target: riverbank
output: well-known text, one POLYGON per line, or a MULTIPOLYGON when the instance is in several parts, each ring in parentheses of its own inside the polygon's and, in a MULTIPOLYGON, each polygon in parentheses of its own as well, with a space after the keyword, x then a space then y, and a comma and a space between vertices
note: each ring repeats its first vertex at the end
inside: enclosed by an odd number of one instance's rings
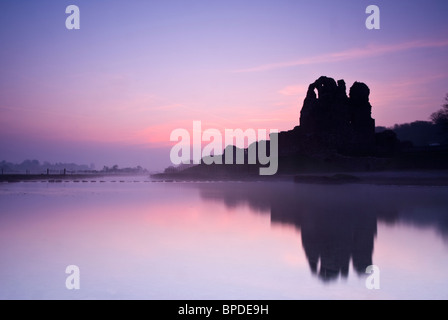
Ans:
POLYGON ((295 183, 336 185, 341 184, 363 184, 386 185, 421 186, 448 186, 448 170, 439 170, 431 171, 388 171, 366 172, 353 172, 298 174, 289 174, 269 176, 249 175, 217 175, 182 173, 159 174, 151 175, 151 178, 157 180, 184 181, 275 181, 294 181, 295 183))
POLYGON ((448 171, 389 171, 385 172, 365 172, 345 174, 344 173, 329 175, 324 174, 320 175, 311 175, 303 174, 294 176, 294 182, 298 183, 319 184, 361 184, 384 185, 409 186, 448 186, 448 171))
MULTIPOLYGON (((48 174, 50 175, 42 174, 5 174, 0 176, 0 182, 6 183, 10 183, 40 181, 56 182, 87 181, 99 181, 113 178, 128 177, 132 177, 139 176, 134 174, 130 175, 126 175, 122 174, 118 175, 106 174, 70 174, 66 175, 60 174, 48 174)), ((148 177, 148 175, 142 175, 140 176, 148 177)))
MULTIPOLYGON (((210 182, 219 181, 247 181, 270 182, 287 181, 304 184, 323 184, 330 185, 353 184, 389 185, 406 186, 448 186, 448 170, 437 170, 433 171, 391 171, 344 173, 346 172, 334 173, 319 173, 305 174, 264 176, 252 175, 218 175, 214 176, 206 175, 195 175, 178 173, 174 174, 154 174, 150 176, 152 181, 157 182, 161 181, 172 182, 188 182, 193 181, 197 182, 206 181, 210 182)), ((57 182, 95 181, 109 180, 114 177, 118 178, 123 176, 92 174, 50 175, 42 175, 9 174, 5 175, 0 175, 0 183, 11 183, 40 181, 57 182)))

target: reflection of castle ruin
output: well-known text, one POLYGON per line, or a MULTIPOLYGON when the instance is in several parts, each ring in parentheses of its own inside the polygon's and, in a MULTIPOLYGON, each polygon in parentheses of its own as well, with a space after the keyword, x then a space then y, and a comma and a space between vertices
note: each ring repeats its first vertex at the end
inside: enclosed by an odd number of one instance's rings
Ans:
POLYGON ((269 213, 273 224, 279 223, 295 226, 301 233, 302 245, 312 273, 317 275, 320 280, 327 281, 336 279, 340 276, 348 276, 350 262, 356 273, 365 275, 366 267, 375 263, 372 259, 377 228, 377 220, 392 224, 399 221, 410 223, 415 226, 432 227, 446 239, 448 238, 448 219, 446 213, 448 202, 445 188, 380 188, 356 185, 328 186, 276 183, 269 184, 253 183, 250 184, 198 184, 194 186, 200 189, 201 197, 206 200, 223 202, 227 207, 232 208, 242 205, 247 205, 256 213, 269 213))
POLYGON ((239 188, 235 186, 228 188, 209 186, 201 191, 201 195, 204 199, 225 201, 226 206, 231 207, 246 203, 256 212, 264 211, 270 213, 272 223, 290 224, 296 226, 301 232, 303 248, 312 272, 318 275, 319 279, 326 281, 338 278, 340 276, 347 276, 351 261, 355 271, 360 274, 364 274, 366 267, 372 264, 372 258, 374 243, 377 227, 377 215, 380 210, 375 206, 366 207, 365 203, 372 200, 358 195, 356 202, 352 198, 353 194, 342 187, 325 194, 319 186, 300 188, 296 185, 273 184, 271 185, 253 185, 249 188, 239 188))
POLYGON ((375 147, 375 121, 371 117, 371 106, 369 102, 370 89, 363 83, 355 82, 350 89, 348 98, 346 92, 346 86, 344 80, 335 81, 334 79, 322 76, 308 87, 308 91, 301 110, 300 125, 290 131, 279 133, 281 155, 302 154, 315 154, 323 151, 349 155, 368 155, 374 153, 375 147))
POLYGON ((372 257, 377 226, 376 208, 365 208, 362 202, 350 201, 351 194, 337 190, 333 194, 325 195, 318 193, 308 193, 299 197, 291 198, 287 202, 283 197, 273 198, 271 209, 271 222, 276 223, 283 223, 292 224, 301 230, 302 243, 311 271, 319 276, 321 280, 326 281, 337 279, 340 275, 346 277, 349 271, 350 261, 355 271, 359 274, 365 273, 366 267, 372 264, 372 257))

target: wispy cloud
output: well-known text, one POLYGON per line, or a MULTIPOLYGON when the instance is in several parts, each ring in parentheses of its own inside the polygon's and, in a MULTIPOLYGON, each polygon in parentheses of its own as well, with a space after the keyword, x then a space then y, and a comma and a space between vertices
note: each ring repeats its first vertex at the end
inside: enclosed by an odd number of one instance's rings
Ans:
POLYGON ((305 94, 307 91, 307 87, 306 87, 302 85, 291 85, 284 88, 277 92, 279 93, 286 96, 297 96, 305 94))
POLYGON ((343 51, 319 55, 311 57, 307 57, 292 61, 282 62, 267 64, 249 68, 236 70, 232 71, 235 73, 258 72, 303 65, 307 65, 321 63, 330 63, 348 60, 365 58, 404 51, 413 49, 430 48, 444 47, 448 46, 448 40, 434 40, 430 41, 420 40, 395 44, 381 45, 370 45, 360 48, 354 48, 343 51))
MULTIPOLYGON (((442 79, 448 79, 448 73, 439 73, 439 74, 423 76, 416 78, 409 79, 407 78, 397 80, 390 83, 373 83, 373 86, 378 89, 372 93, 372 103, 377 106, 406 105, 408 106, 416 103, 423 106, 427 103, 432 103, 436 99, 441 99, 442 96, 438 97, 434 97, 434 93, 431 90, 431 84, 442 79)), ((435 108, 437 108, 437 104, 434 104, 435 108)))

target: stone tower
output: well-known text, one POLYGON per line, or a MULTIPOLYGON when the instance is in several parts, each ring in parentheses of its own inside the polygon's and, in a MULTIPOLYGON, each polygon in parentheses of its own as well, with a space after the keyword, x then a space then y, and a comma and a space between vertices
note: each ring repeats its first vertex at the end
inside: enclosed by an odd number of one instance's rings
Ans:
POLYGON ((296 142, 303 145, 303 143, 312 144, 299 149, 318 151, 326 151, 335 152, 348 155, 369 155, 374 151, 375 143, 375 122, 371 115, 371 106, 369 100, 370 90, 366 84, 358 82, 354 83, 349 92, 349 97, 347 97, 346 90, 346 86, 344 80, 338 80, 337 82, 333 79, 328 77, 322 76, 313 83, 309 85, 308 91, 301 110, 299 133, 299 137, 302 141, 296 142))

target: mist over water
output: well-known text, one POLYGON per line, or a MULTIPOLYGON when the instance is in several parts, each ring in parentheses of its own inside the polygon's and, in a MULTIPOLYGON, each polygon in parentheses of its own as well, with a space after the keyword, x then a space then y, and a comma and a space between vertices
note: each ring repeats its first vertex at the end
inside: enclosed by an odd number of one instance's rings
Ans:
POLYGON ((0 299, 296 299, 423 299, 448 298, 447 280, 445 274, 448 264, 448 187, 409 187, 357 185, 325 186, 275 182, 153 183, 139 177, 91 182, 28 182, 0 185, 0 299), (381 290, 367 290, 365 268, 373 263, 381 269, 381 290), (80 290, 67 290, 65 268, 73 264, 80 268, 80 290))

